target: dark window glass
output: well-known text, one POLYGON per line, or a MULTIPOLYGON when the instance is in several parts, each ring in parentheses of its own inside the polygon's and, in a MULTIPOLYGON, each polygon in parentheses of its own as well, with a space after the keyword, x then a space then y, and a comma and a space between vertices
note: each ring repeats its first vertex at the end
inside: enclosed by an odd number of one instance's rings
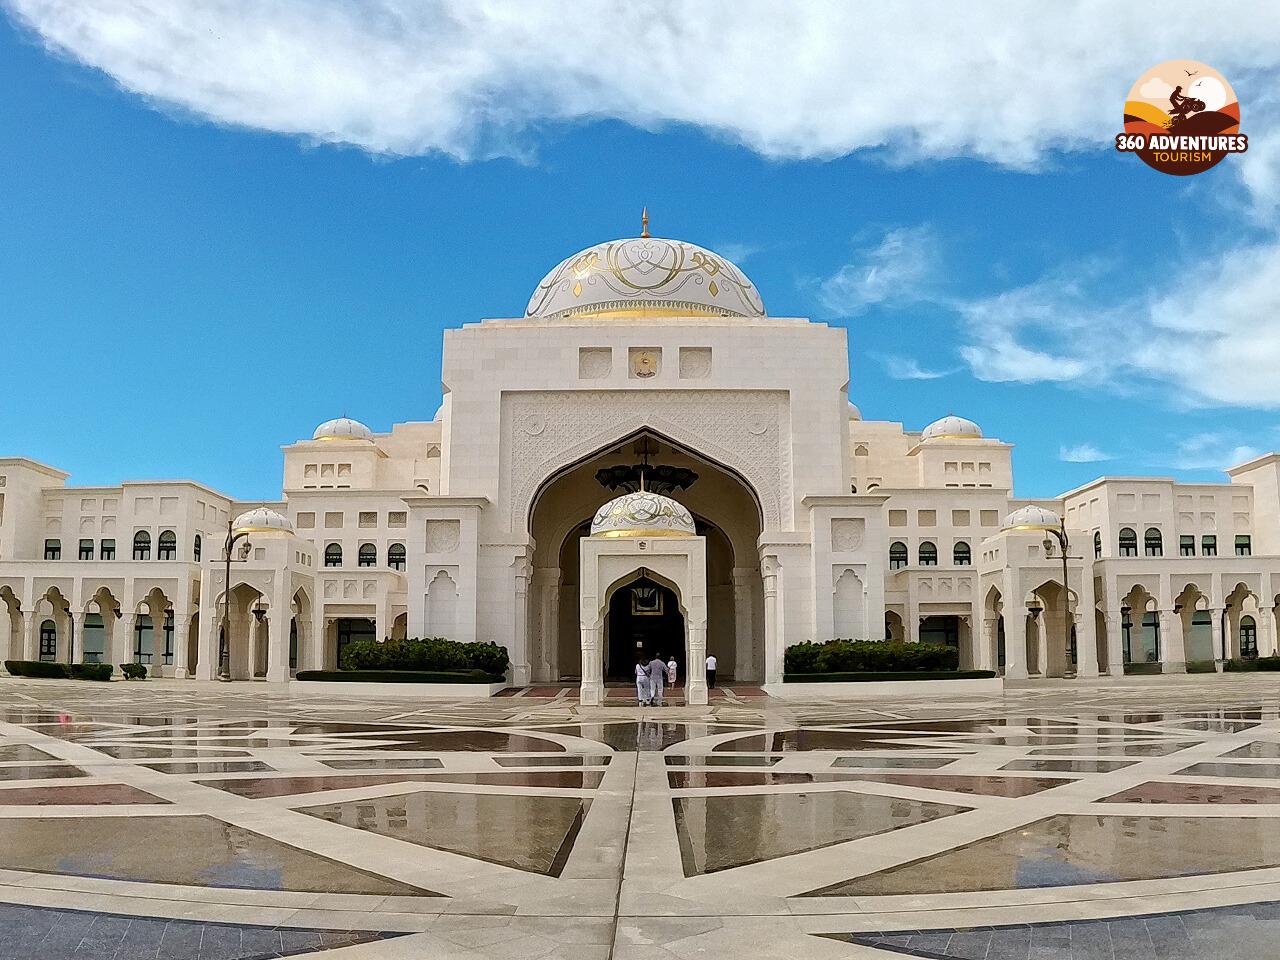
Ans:
POLYGON ((102 560, 115 560, 116 544, 114 539, 103 539, 100 543, 100 548, 99 555, 102 560))
POLYGON ((1247 615, 1240 618, 1240 646, 1241 656, 1248 659, 1252 659, 1258 656, 1256 623, 1253 617, 1247 615))
POLYGON ((1136 533, 1133 529, 1125 527, 1120 530, 1118 538, 1119 556, 1124 557, 1137 557, 1137 538, 1136 533))
POLYGON ((954 565, 971 565, 971 549, 968 543, 962 541, 955 544, 953 550, 953 561, 954 565))
POLYGON ((1163 555, 1163 544, 1161 531, 1157 528, 1152 527, 1147 529, 1144 535, 1144 552, 1147 557, 1159 557, 1163 555))
POLYGON ((201 535, 196 534, 194 538, 193 547, 193 559, 197 562, 201 561, 202 549, 202 540, 201 535))
POLYGON ((60 539, 46 539, 44 549, 44 560, 60 560, 61 550, 60 539))
POLYGON ((148 560, 150 557, 151 543, 151 537, 148 531, 138 531, 135 535, 133 541, 133 560, 148 560))
POLYGON ((406 549, 404 545, 400 544, 391 544, 388 549, 388 566, 392 569, 404 571, 406 564, 406 549))
POLYGON ((1100 559, 1102 556, 1102 537, 1100 531, 1095 531, 1094 536, 1094 551, 1095 559, 1100 559))
POLYGON ((141 664, 150 664, 152 660, 152 646, 153 628, 151 615, 138 615, 135 620, 134 635, 134 662, 141 664))
POLYGON ((375 545, 371 544, 363 544, 359 547, 358 554, 358 566, 363 567, 372 567, 376 566, 377 560, 377 549, 375 545))
POLYGON ((176 560, 176 534, 172 531, 163 531, 159 537, 157 549, 157 560, 176 560))
POLYGON ((1201 556, 1212 557, 1217 555, 1217 550, 1216 535, 1203 535, 1201 541, 1201 556))
POLYGON ((44 661, 54 661, 56 657, 56 650, 57 634, 55 625, 53 620, 44 620, 39 629, 39 660, 44 661))
POLYGON ((340 567, 342 564, 342 549, 340 544, 330 544, 325 548, 324 557, 324 565, 327 567, 340 567))
POLYGON ((1179 552, 1181 556, 1195 556, 1195 540, 1193 535, 1181 535, 1179 538, 1179 552))
POLYGON ((918 552, 918 561, 921 566, 936 566, 938 561, 937 550, 936 545, 929 541, 925 541, 920 544, 918 552))
POLYGON ((908 553, 906 545, 901 542, 895 542, 890 545, 889 554, 889 565, 891 570, 902 569, 908 565, 908 553))
POLYGON ((81 539, 79 545, 79 560, 92 560, 94 557, 94 541, 91 539, 81 539))
POLYGON ((1237 535, 1235 538, 1235 554, 1238 556, 1251 556, 1251 539, 1250 535, 1237 535))

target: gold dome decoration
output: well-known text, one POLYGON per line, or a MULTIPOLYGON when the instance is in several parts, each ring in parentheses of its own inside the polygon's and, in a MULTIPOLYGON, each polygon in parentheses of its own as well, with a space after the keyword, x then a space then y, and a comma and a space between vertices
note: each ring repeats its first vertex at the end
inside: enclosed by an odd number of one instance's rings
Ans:
POLYGON ((696 536, 696 528, 692 517, 687 509, 676 501, 663 495, 641 490, 620 496, 603 505, 596 513, 591 523, 590 536, 602 538, 647 538, 696 536))
POLYGON ((639 237, 615 240, 593 246, 562 261, 538 284, 527 306, 525 318, 551 319, 568 318, 610 318, 707 316, 757 318, 766 316, 764 305, 754 285, 735 265, 711 251, 687 242, 648 236, 646 231, 639 237))

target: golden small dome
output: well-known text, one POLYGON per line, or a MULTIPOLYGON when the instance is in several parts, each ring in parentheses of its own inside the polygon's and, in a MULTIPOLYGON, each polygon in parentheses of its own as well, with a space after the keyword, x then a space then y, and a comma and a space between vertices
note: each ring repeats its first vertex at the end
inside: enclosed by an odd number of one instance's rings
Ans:
POLYGON ((601 507, 593 519, 590 530, 591 537, 613 538, 626 537, 683 537, 696 535, 696 528, 690 512, 680 503, 663 495, 645 491, 637 491, 617 497, 601 507))

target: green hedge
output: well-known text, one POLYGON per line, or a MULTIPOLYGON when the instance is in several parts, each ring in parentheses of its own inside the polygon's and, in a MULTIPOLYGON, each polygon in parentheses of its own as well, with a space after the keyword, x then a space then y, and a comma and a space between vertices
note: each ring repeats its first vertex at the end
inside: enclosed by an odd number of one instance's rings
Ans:
POLYGON ((147 677, 147 669, 145 665, 132 662, 121 664, 121 672, 125 680, 144 679, 147 677))
POLYGON ((1162 666, 1160 662, 1156 661, 1154 662, 1133 662, 1124 664, 1124 675, 1158 675, 1162 673, 1162 666))
POLYGON ((958 668, 958 650, 946 645, 893 641, 835 639, 824 642, 803 642, 787 648, 784 658, 784 674, 879 673, 937 672, 954 671, 958 668))
POLYGON ((993 671, 975 670, 954 671, 843 672, 808 674, 784 674, 783 681, 789 683, 902 681, 933 680, 984 679, 994 678, 997 674, 993 671))
POLYGON ((1216 666, 1214 660, 1190 660, 1186 662, 1186 672, 1189 674, 1205 674, 1216 673, 1216 666))
POLYGON ((78 679, 102 681, 110 680, 114 667, 110 663, 96 664, 92 663, 68 664, 46 661, 31 661, 5 660, 4 665, 9 674, 16 677, 66 679, 78 679))
POLYGON ((336 671, 310 670, 297 672, 295 679, 301 681, 332 681, 414 683, 492 683, 501 682, 505 679, 503 675, 491 675, 482 670, 464 671, 369 670, 342 670, 336 671))
POLYGON ((1274 671, 1280 670, 1280 657, 1260 657, 1251 659, 1232 659, 1224 662, 1224 671, 1235 672, 1274 671))
POLYGON ((344 649, 340 665, 343 671, 371 670, 394 671, 404 670, 453 673, 457 672, 480 671, 488 675, 504 675, 510 662, 506 648, 492 642, 460 642, 441 638, 409 639, 390 639, 380 642, 372 639, 351 641, 344 649))

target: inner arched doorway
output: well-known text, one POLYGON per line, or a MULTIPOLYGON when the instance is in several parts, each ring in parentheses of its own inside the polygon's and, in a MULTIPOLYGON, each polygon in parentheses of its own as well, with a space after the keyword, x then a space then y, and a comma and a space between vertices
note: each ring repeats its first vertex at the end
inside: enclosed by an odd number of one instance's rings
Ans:
MULTIPOLYGON (((623 491, 606 484, 643 457, 656 469, 667 468, 664 475, 694 474, 691 483, 669 493, 693 514, 698 532, 707 542, 706 586, 708 599, 707 650, 718 658, 718 676, 739 682, 756 682, 764 677, 764 598, 757 543, 762 532, 761 511, 756 493, 738 473, 649 429, 622 439, 566 467, 546 480, 534 498, 528 525, 533 542, 533 579, 529 593, 530 657, 534 680, 545 682, 570 681, 581 679, 581 625, 579 567, 581 540, 588 535, 590 519, 600 507, 623 491)), ((626 680, 635 657, 632 653, 622 678, 626 680)))
POLYGON ((605 675, 607 679, 629 683, 634 679, 633 667, 641 655, 647 661, 657 656, 667 659, 674 655, 679 660, 684 660, 685 640, 685 620, 676 592, 645 575, 641 577, 614 591, 610 598, 605 624, 605 675))

